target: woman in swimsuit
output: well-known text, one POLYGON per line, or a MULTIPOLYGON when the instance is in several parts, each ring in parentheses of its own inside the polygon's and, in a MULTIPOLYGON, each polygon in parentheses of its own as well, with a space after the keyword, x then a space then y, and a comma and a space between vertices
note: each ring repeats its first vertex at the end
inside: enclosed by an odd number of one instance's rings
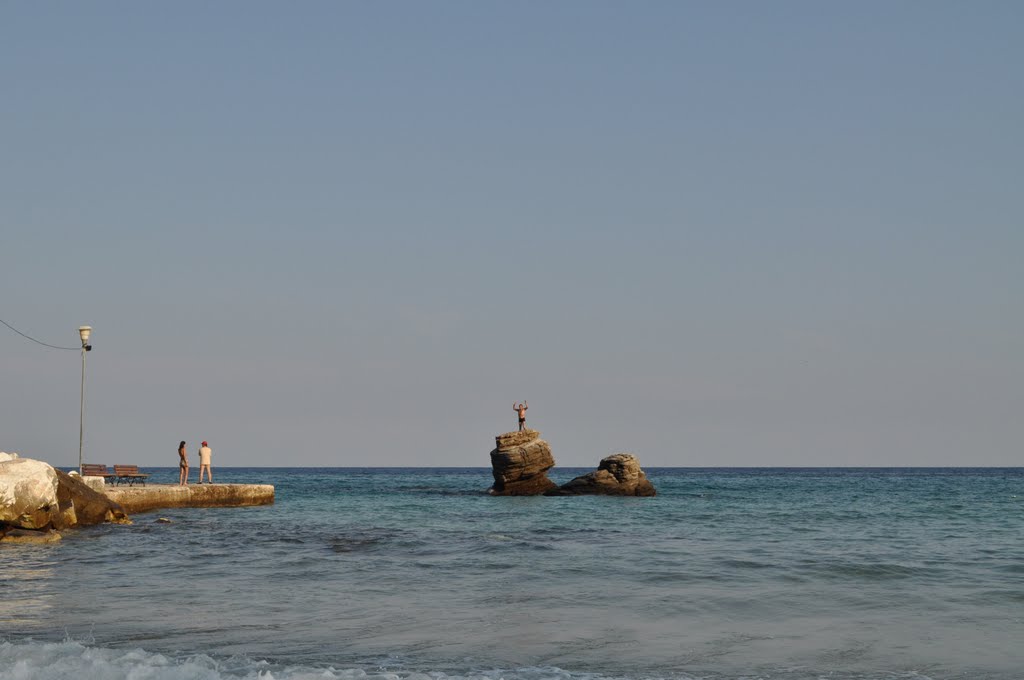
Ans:
POLYGON ((177 451, 180 459, 179 464, 179 485, 187 485, 188 480, 189 468, 186 452, 186 442, 182 440, 177 451))

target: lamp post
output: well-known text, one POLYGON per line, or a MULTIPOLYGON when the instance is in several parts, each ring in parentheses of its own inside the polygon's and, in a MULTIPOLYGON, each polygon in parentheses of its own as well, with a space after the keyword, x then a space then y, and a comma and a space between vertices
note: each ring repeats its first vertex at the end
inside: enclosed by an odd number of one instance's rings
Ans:
POLYGON ((82 326, 78 328, 82 344, 82 363, 81 384, 80 407, 80 435, 79 458, 79 472, 81 476, 83 465, 84 418, 84 395, 85 373, 85 362, 86 352, 91 351, 92 347, 88 342, 92 329, 90 326, 82 326))

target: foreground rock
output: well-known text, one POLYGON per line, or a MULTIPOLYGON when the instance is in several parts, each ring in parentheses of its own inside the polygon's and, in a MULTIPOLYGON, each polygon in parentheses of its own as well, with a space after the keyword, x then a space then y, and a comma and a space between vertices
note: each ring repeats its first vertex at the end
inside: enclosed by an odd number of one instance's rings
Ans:
POLYGON ((108 522, 127 522, 124 510, 114 501, 90 488, 77 477, 60 471, 41 461, 4 454, 0 461, 0 538, 30 538, 26 531, 47 532, 108 522))
POLYGON ((656 496, 656 490, 643 471, 636 456, 628 453, 617 453, 602 459, 597 470, 574 479, 555 490, 549 491, 546 495, 604 495, 627 496, 656 496))
POLYGON ((556 484, 547 478, 546 474, 555 464, 549 444, 541 438, 539 431, 527 429, 520 432, 509 432, 496 437, 496 448, 490 453, 494 483, 489 492, 494 495, 515 496, 540 495, 558 488, 556 484))
POLYGON ((14 454, 3 454, 3 458, 0 462, 0 527, 6 526, 22 529, 47 530, 59 515, 59 505, 57 497, 57 481, 56 472, 53 467, 43 462, 26 458, 10 457, 14 454))

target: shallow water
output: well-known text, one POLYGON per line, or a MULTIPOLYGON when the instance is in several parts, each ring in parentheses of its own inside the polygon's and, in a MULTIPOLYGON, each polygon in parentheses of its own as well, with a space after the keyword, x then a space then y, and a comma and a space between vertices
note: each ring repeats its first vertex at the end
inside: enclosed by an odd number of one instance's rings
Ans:
MULTIPOLYGON (((262 508, 169 510, 137 515, 132 526, 103 526, 71 533, 59 545, 0 545, 0 679, 64 677, 87 673, 96 678, 262 677, 470 677, 525 680, 545 678, 844 678, 1022 678, 1024 669, 1024 469, 650 469, 647 473, 660 492, 656 498, 497 498, 488 496, 490 469, 217 469, 218 481, 274 483, 277 505, 262 508)), ((172 481, 176 469, 155 470, 154 481, 172 481)), ((560 483, 583 471, 559 469, 553 477, 560 483)))

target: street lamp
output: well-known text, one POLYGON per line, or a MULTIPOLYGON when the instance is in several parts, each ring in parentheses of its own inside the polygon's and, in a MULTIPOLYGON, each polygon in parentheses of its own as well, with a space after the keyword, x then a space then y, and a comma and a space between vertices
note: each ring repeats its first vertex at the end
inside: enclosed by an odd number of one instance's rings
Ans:
POLYGON ((88 342, 92 329, 90 326, 82 326, 78 328, 82 344, 82 362, 81 385, 80 408, 80 435, 79 458, 79 473, 82 474, 83 460, 84 420, 84 395, 85 373, 85 362, 86 352, 91 351, 92 347, 88 342))

